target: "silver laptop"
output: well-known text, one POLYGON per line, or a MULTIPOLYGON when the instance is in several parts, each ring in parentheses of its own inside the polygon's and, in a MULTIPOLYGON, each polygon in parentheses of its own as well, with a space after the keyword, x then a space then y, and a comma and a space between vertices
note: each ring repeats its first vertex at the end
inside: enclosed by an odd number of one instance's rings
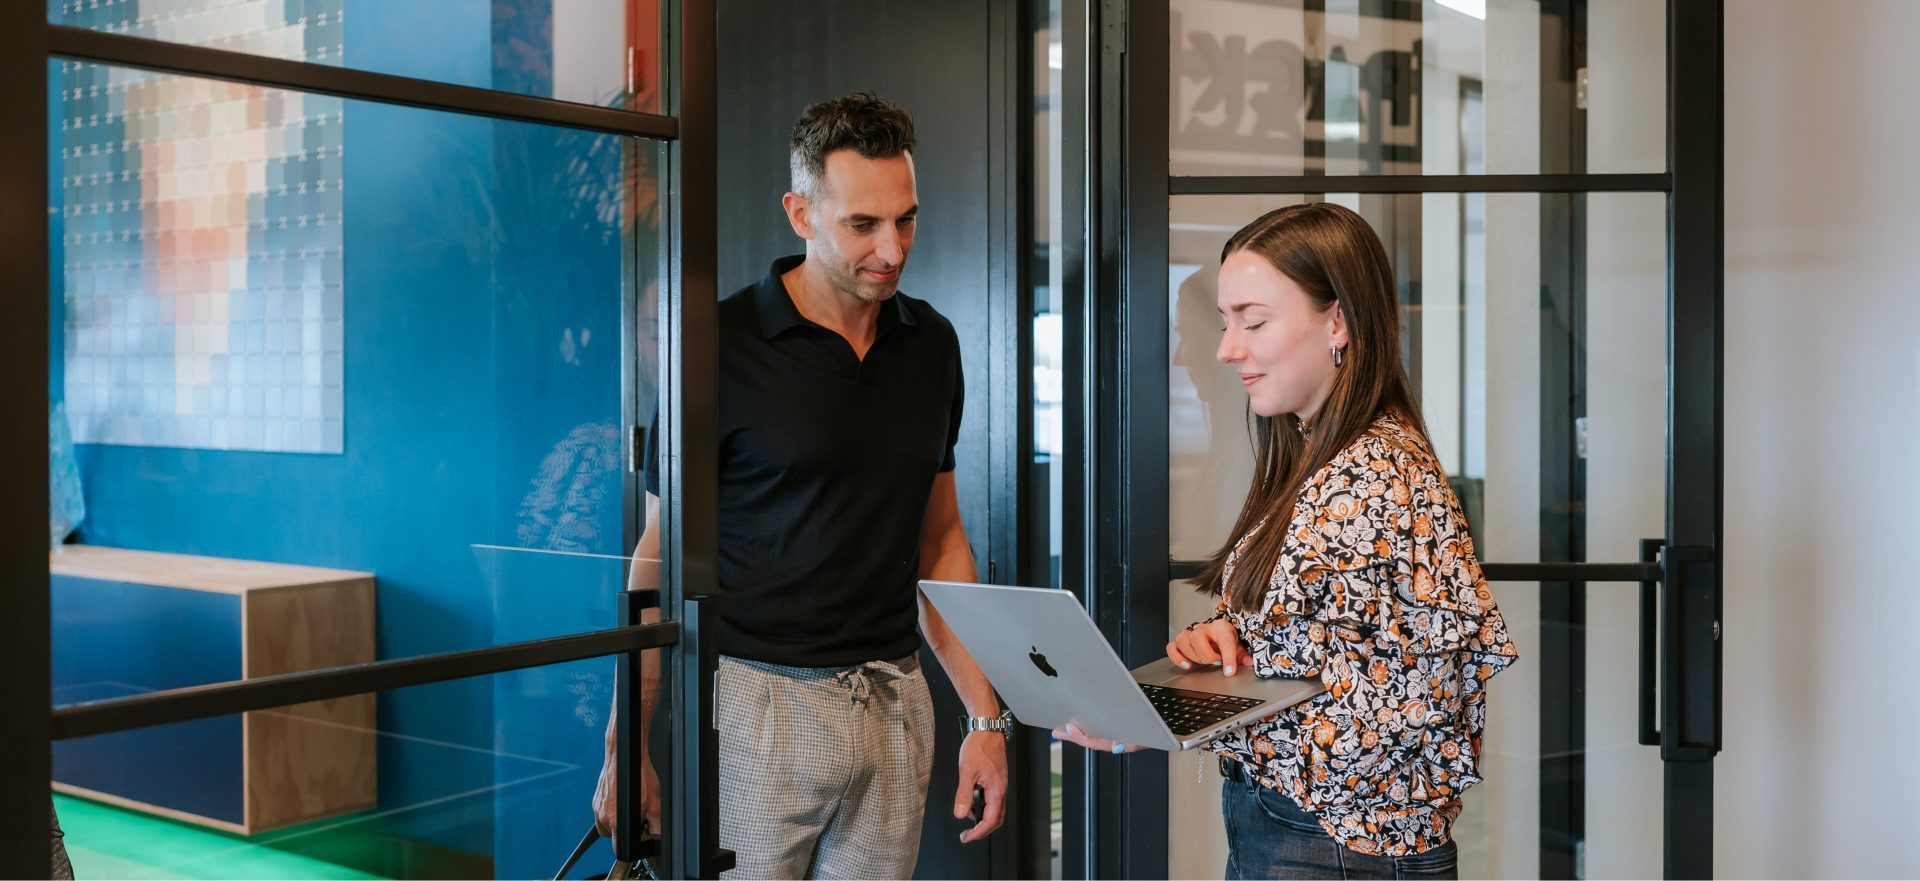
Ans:
POLYGON ((1262 719, 1325 691, 1318 680, 1260 679, 1249 669, 1227 678, 1217 666, 1184 672, 1165 657, 1129 672, 1071 591, 922 580, 919 586, 966 648, 1021 723, 1057 729, 1070 722, 1093 736, 1172 751, 1202 746, 1220 733, 1262 719))

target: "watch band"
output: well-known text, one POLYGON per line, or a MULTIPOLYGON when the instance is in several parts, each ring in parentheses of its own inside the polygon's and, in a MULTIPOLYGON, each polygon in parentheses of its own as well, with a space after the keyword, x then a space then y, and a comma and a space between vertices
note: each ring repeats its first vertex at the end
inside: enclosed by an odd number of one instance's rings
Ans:
POLYGON ((993 731, 1001 733, 1005 739, 1010 740, 1014 726, 1014 717, 1009 709, 997 716, 968 716, 961 719, 963 736, 979 731, 993 731))

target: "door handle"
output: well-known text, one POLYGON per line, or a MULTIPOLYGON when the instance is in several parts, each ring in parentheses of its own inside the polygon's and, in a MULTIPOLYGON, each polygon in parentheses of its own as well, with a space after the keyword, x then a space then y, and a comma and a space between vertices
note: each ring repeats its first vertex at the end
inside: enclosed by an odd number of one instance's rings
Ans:
POLYGON ((1662 551, 1660 720, 1662 760, 1669 762, 1710 761, 1721 748, 1721 589, 1716 552, 1709 547, 1667 546, 1662 551))
MULTIPOLYGON (((1659 670, 1657 649, 1659 632, 1658 599, 1659 581, 1644 580, 1640 582, 1639 665, 1639 744, 1657 747, 1661 742, 1657 716, 1657 686, 1659 670)), ((1664 538, 1641 539, 1641 562, 1656 563, 1660 561, 1665 545, 1664 538)))

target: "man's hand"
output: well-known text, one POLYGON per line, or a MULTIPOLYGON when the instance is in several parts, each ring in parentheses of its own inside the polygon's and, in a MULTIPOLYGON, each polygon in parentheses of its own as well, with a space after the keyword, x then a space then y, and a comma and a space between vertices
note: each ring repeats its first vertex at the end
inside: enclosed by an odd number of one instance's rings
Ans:
MULTIPOLYGON (((962 832, 961 841, 968 844, 982 839, 1002 825, 1009 779, 1005 737, 997 731, 971 731, 962 744, 959 758, 957 791, 953 803, 953 816, 958 819, 969 817, 976 786, 983 792, 984 807, 976 825, 962 832)), ((979 574, 960 518, 955 473, 946 471, 935 477, 922 528, 920 577, 945 581, 973 581, 979 574)), ((949 676, 962 703, 976 715, 998 714, 999 703, 989 682, 932 604, 921 593, 918 598, 921 635, 949 676)))
MULTIPOLYGON (((614 755, 609 753, 603 764, 593 797, 593 806, 596 827, 601 835, 610 839, 613 837, 618 815, 618 782, 614 755)), ((657 774, 648 756, 642 755, 638 763, 642 772, 641 781, 642 817, 645 824, 641 831, 659 832, 661 828, 661 789, 657 774)))
POLYGON ((978 822, 972 827, 962 832, 960 839, 964 844, 981 840, 1002 825, 1009 778, 1004 735, 993 731, 978 731, 968 734, 962 744, 959 759, 957 790, 953 805, 953 816, 957 819, 968 818, 976 785, 983 791, 984 808, 978 822))

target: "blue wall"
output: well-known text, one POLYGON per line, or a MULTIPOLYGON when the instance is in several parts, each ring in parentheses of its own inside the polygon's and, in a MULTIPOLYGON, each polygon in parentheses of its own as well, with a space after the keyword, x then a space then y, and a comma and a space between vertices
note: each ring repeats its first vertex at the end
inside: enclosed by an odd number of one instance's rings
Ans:
POLYGON ((65 244, 66 227, 63 216, 58 209, 62 206, 62 163, 58 160, 63 144, 57 119, 60 115, 62 84, 59 61, 49 60, 48 65, 48 105, 49 154, 47 184, 51 202, 49 214, 49 278, 50 290, 49 329, 52 355, 49 366, 49 401, 55 404, 64 400, 63 326, 65 318, 62 268, 65 263, 65 244))
MULTIPOLYGON (((610 626, 622 569, 616 562, 476 549, 493 545, 620 554, 623 529, 619 463, 621 232, 581 191, 596 193, 619 173, 614 139, 350 101, 345 112, 345 453, 316 455, 85 445, 77 451, 90 509, 81 540, 94 544, 366 570, 378 576, 378 652, 386 659, 610 626)), ((528 876, 556 866, 586 821, 612 667, 607 660, 381 695, 380 799, 384 813, 376 822, 382 832, 494 857, 501 877, 528 876)), ((498 62, 502 30, 487 15, 451 16, 435 5, 354 3, 345 39, 356 65, 439 80, 528 91, 523 81, 544 71, 498 62)), ((525 25, 547 14, 547 0, 492 4, 525 25)), ((59 396, 60 292, 55 283, 54 390, 59 396)))

